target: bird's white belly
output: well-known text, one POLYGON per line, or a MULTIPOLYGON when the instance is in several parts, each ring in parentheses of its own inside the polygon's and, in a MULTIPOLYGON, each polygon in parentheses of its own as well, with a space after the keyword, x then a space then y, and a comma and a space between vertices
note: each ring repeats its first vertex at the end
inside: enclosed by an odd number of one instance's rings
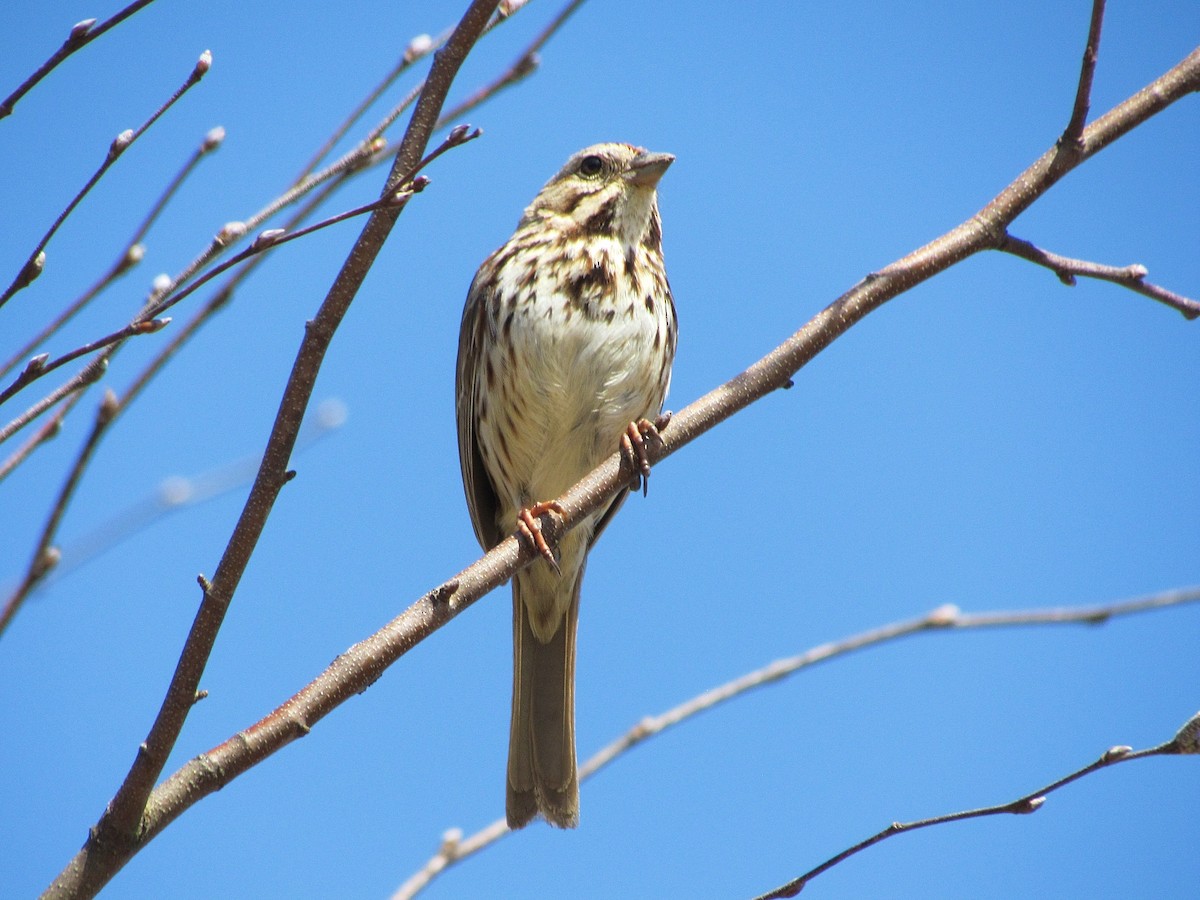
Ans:
POLYGON ((522 497, 511 498, 521 505, 557 497, 618 447, 620 436, 629 422, 655 414, 660 408, 658 359, 652 343, 662 327, 637 298, 618 294, 601 310, 586 315, 561 294, 555 297, 550 317, 527 306, 517 309, 509 335, 514 351, 507 359, 516 361, 511 369, 500 373, 501 392, 516 394, 520 402, 501 406, 520 410, 513 423, 520 437, 509 450, 522 497), (562 319, 570 314, 567 328, 562 319))

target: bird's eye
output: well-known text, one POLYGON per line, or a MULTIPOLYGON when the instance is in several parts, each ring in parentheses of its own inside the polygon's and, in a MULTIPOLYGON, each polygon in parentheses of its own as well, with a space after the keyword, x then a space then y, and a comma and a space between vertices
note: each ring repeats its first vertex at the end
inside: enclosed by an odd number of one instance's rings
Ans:
POLYGON ((586 177, 593 177, 599 174, 603 170, 604 166, 602 158, 596 155, 588 155, 581 160, 579 164, 578 170, 580 174, 586 177))

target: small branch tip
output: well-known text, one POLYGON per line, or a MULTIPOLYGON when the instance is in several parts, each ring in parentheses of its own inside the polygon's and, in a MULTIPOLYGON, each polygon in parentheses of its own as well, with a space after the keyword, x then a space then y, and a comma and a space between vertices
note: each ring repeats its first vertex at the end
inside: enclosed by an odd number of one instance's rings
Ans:
POLYGON ((205 153, 211 152, 220 147, 226 136, 226 129, 222 126, 215 126, 206 133, 201 143, 200 152, 205 153))

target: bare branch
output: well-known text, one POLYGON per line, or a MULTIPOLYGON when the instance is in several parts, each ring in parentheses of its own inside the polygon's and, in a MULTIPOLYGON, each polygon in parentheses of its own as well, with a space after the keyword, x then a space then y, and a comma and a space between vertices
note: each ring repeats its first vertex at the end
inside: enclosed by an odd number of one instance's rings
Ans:
POLYGON ((480 88, 442 117, 444 123, 460 118, 508 87, 514 85, 535 72, 540 64, 538 54, 541 49, 562 27, 574 12, 582 5, 585 0, 570 0, 522 52, 508 69, 489 84, 480 88))
MULTIPOLYGON (((16 418, 0 429, 0 444, 7 440, 20 430, 25 427, 63 399, 91 385, 101 377, 107 369, 108 357, 102 355, 93 359, 74 376, 16 418)), ((36 368, 36 357, 30 364, 36 368)))
POLYGON ((17 292, 30 284, 42 271, 45 258, 44 249, 61 225, 113 164, 150 126, 207 73, 211 65, 211 53, 205 50, 186 80, 167 101, 136 130, 127 130, 118 135, 111 144, 104 161, 85 185, 68 204, 42 238, 13 281, 0 297, 0 308, 17 292))
POLYGON ((1195 734, 1200 728, 1200 712, 1181 727, 1174 738, 1157 746, 1137 751, 1128 746, 1113 746, 1092 763, 1039 789, 1007 803, 904 823, 896 822, 865 840, 845 850, 797 878, 754 899, 756 900, 778 900, 795 896, 814 878, 852 856, 890 837, 927 827, 982 817, 1007 814, 1027 814, 1035 812, 1043 806, 1047 795, 1087 775, 1119 763, 1156 756, 1191 754, 1197 752, 1195 734))
POLYGON ((369 92, 317 150, 293 181, 296 186, 304 182, 356 122, 360 120, 366 112, 411 66, 442 46, 451 32, 448 31, 437 39, 432 39, 425 33, 410 40, 399 61, 387 75, 369 92))
POLYGON ((1148 274, 1147 268, 1139 263, 1123 267, 1115 267, 1062 256, 1044 250, 1027 241, 1006 234, 996 249, 1022 258, 1052 270, 1065 285, 1074 286, 1078 276, 1111 282, 1160 302, 1174 309, 1190 320, 1200 317, 1200 302, 1173 292, 1144 280, 1148 274))
MULTIPOLYGON (((138 850, 175 816, 163 816, 147 802, 197 695, 198 684, 226 612, 282 486, 292 477, 286 468, 323 359, 334 334, 396 220, 400 210, 389 206, 374 211, 324 301, 308 326, 289 380, 257 475, 244 508, 211 582, 203 581, 201 604, 159 713, 128 774, 83 847, 46 892, 49 897, 91 895, 98 891, 138 850)), ((436 54, 430 73, 380 197, 388 197, 412 177, 419 166, 453 79, 497 6, 497 0, 473 0, 444 48, 436 54)))
POLYGON ((85 20, 73 26, 62 46, 53 54, 31 75, 22 84, 0 103, 0 119, 11 114, 16 103, 60 63, 73 53, 143 8, 154 0, 137 0, 100 25, 92 28, 96 20, 92 19, 85 20))
POLYGON ((168 203, 202 159, 219 147, 224 138, 224 129, 219 127, 210 130, 195 151, 171 180, 126 244, 125 248, 109 269, 100 278, 41 331, 18 350, 0 368, 0 377, 6 374, 35 349, 59 330, 106 288, 141 262, 145 252, 141 242, 168 203))
MULTIPOLYGON (((225 271, 249 258, 322 229, 361 215, 388 208, 398 210, 404 207, 415 193, 423 191, 429 180, 414 174, 409 176, 400 189, 391 194, 334 216, 292 233, 285 233, 283 229, 274 229, 262 232, 248 248, 214 268, 184 290, 155 301, 123 328, 75 349, 51 361, 43 354, 31 359, 20 375, 6 388, 0 392, 0 403, 4 402, 29 384, 76 358, 106 348, 114 349, 132 336, 155 333, 171 322, 170 318, 155 318, 225 271)), ((471 141, 480 136, 481 130, 470 131, 469 126, 460 126, 451 132, 442 145, 420 162, 416 169, 420 170, 449 149, 471 141)), ((244 223, 229 223, 213 240, 214 245, 224 245, 240 237, 245 231, 244 223)), ((9 435, 2 434, 0 442, 9 435)))
POLYGON ((1098 53, 1105 7, 1105 0, 1093 0, 1093 4, 1087 40, 1083 57, 1076 95, 1070 120, 1060 139, 1062 145, 1080 149, 1080 141, 1090 107, 1090 98, 1098 53))
MULTIPOLYGON (((31 455, 41 445, 58 436, 61 431, 63 422, 69 412, 82 397, 83 393, 77 392, 70 397, 40 429, 23 445, 6 459, 0 466, 0 482, 4 479, 31 455)), ((0 626, 0 634, 4 628, 0 626)))
POLYGON ((13 383, 0 392, 0 403, 4 402, 33 381, 80 357, 123 341, 131 336, 155 333, 170 323, 171 318, 138 321, 125 326, 117 331, 75 349, 51 361, 46 360, 46 353, 33 358, 13 383))
POLYGON ((67 479, 61 489, 42 531, 25 574, 20 583, 9 597, 0 613, 0 634, 1 636, 28 595, 58 562, 60 555, 52 543, 64 513, 103 431, 117 411, 117 399, 110 389, 106 394, 97 411, 92 430, 67 479))
MULTIPOLYGON (((894 623, 813 648, 799 655, 777 661, 696 696, 659 715, 644 718, 623 735, 599 750, 578 768, 581 783, 636 746, 704 712, 758 688, 775 684, 803 669, 848 654, 922 633, 1058 624, 1099 624, 1115 618, 1200 602, 1200 587, 1168 591, 1146 597, 1087 607, 1063 607, 975 614, 965 614, 953 605, 942 606, 917 619, 894 623)), ((503 817, 464 839, 460 829, 447 830, 438 851, 392 895, 391 900, 411 900, 445 870, 480 851, 511 833, 503 817)))

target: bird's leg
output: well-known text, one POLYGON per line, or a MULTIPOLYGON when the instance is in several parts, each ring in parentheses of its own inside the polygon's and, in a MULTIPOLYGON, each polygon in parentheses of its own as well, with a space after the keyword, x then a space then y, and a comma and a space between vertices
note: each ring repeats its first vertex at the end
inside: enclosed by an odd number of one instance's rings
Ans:
POLYGON ((620 448, 621 452, 633 471, 633 490, 640 483, 644 497, 648 492, 648 480, 651 472, 651 468, 646 448, 646 438, 650 436, 661 444, 662 440, 658 430, 666 427, 671 418, 671 412, 660 414, 653 423, 644 418, 629 424, 621 436, 620 448))
POLYGON ((559 573, 559 564, 542 531, 542 527, 538 517, 547 513, 553 513, 560 517, 564 516, 564 511, 561 505, 554 501, 536 503, 529 507, 522 508, 518 513, 517 524, 518 531, 532 543, 534 547, 547 562, 555 572, 559 573))

